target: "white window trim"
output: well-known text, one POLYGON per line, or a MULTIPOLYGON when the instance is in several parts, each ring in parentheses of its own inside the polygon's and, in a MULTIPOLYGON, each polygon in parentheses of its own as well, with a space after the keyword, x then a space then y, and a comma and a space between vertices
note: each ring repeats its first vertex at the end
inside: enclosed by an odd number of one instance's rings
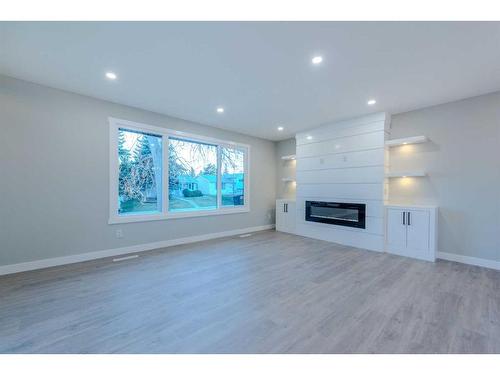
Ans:
POLYGON ((250 153, 251 149, 250 145, 203 136, 126 120, 109 117, 109 161, 110 165, 109 176, 109 224, 127 223, 184 218, 243 213, 250 212, 250 153), (220 175, 220 146, 241 148, 246 150, 244 164, 245 177, 244 188, 244 205, 236 207, 225 207, 221 205, 221 178, 217 179, 217 208, 213 209, 179 212, 168 212, 168 145, 169 137, 181 138, 190 141, 196 141, 212 144, 218 147, 218 178, 220 175), (118 178, 119 174, 118 143, 118 128, 123 128, 143 132, 147 132, 162 136, 163 163, 162 190, 162 211, 158 213, 118 215, 118 178))

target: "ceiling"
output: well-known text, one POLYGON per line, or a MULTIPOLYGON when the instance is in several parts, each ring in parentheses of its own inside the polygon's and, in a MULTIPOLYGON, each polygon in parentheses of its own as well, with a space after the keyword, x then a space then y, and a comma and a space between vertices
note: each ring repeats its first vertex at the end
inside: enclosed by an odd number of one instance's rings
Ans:
POLYGON ((0 22, 0 73, 49 86, 145 109, 188 120, 273 140, 287 139, 297 132, 328 122, 380 111, 397 113, 500 90, 500 22, 154 22, 0 22), (114 71, 119 78, 113 82, 104 77, 107 71, 114 71), (312 64, 311 59, 320 54, 324 61, 317 65, 312 64), (378 102, 368 107, 367 101, 373 98, 378 102), (226 111, 220 114, 215 111, 219 105, 226 111), (281 125, 286 129, 281 132, 276 129, 281 125))

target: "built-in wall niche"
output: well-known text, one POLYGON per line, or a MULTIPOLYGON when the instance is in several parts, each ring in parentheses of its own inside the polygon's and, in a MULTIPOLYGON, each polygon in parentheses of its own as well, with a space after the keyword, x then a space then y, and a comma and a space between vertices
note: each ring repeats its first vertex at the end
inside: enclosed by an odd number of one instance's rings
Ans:
MULTIPOLYGON (((291 154, 289 155, 285 155, 281 157, 281 160, 285 163, 289 164, 291 169, 293 169, 293 173, 295 170, 295 166, 296 156, 295 154, 291 154)), ((287 183, 295 183, 296 179, 292 176, 286 176, 281 179, 282 182, 287 183)))
MULTIPOLYGON (((385 141, 385 147, 394 147, 427 142, 429 140, 425 135, 416 136, 394 139, 385 141)), ((427 173, 421 170, 417 171, 413 170, 414 171, 390 171, 385 173, 385 178, 395 178, 418 177, 426 177, 427 173)))

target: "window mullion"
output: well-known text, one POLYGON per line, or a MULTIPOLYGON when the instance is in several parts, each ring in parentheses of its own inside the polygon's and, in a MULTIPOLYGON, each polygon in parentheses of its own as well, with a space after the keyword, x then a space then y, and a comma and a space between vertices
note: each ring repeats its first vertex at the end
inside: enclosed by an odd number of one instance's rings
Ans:
POLYGON ((222 184, 221 163, 221 146, 217 144, 217 209, 221 209, 222 205, 222 184))
POLYGON ((119 127, 113 124, 110 128, 110 195, 109 193, 110 201, 110 219, 118 217, 118 211, 119 207, 118 203, 119 195, 119 168, 118 145, 119 127))
POLYGON ((162 213, 164 215, 168 215, 169 199, 169 140, 168 135, 163 135, 163 144, 162 142, 163 152, 162 185, 162 204, 163 202, 162 213))

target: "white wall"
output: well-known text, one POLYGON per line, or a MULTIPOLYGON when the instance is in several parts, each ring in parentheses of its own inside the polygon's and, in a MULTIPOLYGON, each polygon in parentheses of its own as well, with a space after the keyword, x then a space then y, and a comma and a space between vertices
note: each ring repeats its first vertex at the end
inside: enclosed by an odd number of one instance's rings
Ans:
POLYGON ((421 178, 391 179, 389 187, 389 197, 391 202, 400 203, 432 204, 439 206, 438 227, 438 251, 441 252, 499 261, 500 256, 500 92, 396 115, 392 117, 391 138, 398 138, 417 135, 427 135, 431 140, 427 143, 391 148, 390 155, 391 170, 426 170, 429 177, 421 178))
POLYGON ((272 142, 112 103, 0 76, 0 195, 1 199, 0 220, 0 266, 18 263, 176 239, 185 237, 273 224, 272 214, 274 210, 276 173, 275 146, 272 142), (109 195, 109 133, 108 116, 120 118, 212 137, 249 144, 251 148, 251 213, 112 225, 108 225, 109 195), (115 238, 115 229, 123 229, 124 239, 115 238))
POLYGON ((383 209, 385 189, 384 170, 384 144, 387 134, 390 118, 383 113, 326 125, 310 131, 297 134, 296 138, 297 146, 297 234, 348 245, 380 251, 384 249, 383 209), (316 200, 338 202, 366 203, 366 229, 344 227, 305 221, 305 200, 316 200))

